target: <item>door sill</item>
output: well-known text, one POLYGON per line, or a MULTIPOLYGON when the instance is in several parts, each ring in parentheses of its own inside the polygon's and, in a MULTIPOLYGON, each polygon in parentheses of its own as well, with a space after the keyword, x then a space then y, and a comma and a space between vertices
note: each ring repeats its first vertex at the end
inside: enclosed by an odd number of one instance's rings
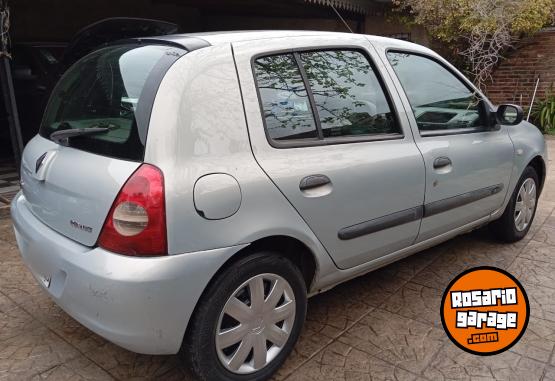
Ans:
POLYGON ((430 248, 457 236, 474 230, 490 221, 491 215, 488 215, 479 219, 434 237, 381 257, 371 261, 345 270, 339 269, 320 278, 314 285, 312 290, 309 294, 310 297, 328 290, 340 284, 390 264, 416 253, 430 248))

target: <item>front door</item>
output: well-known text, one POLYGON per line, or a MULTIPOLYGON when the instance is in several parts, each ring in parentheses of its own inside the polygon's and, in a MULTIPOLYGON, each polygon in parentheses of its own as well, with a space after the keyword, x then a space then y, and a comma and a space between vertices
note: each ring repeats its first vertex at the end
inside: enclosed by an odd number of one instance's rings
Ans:
POLYGON ((411 245, 417 237, 423 207, 425 170, 422 157, 415 144, 407 120, 399 116, 394 105, 399 99, 389 92, 372 59, 372 49, 363 37, 353 36, 352 42, 360 42, 361 46, 334 46, 329 37, 320 37, 266 40, 263 47, 236 43, 234 48, 244 99, 253 152, 262 168, 305 220, 340 268, 349 268, 411 245))
POLYGON ((399 88, 406 94, 405 104, 412 112, 416 143, 423 155, 426 167, 426 191, 424 215, 418 241, 423 241, 466 224, 485 218, 501 207, 507 193, 513 165, 513 145, 506 129, 502 126, 491 128, 487 119, 488 106, 482 96, 467 82, 438 58, 412 52, 392 50, 384 54, 400 84, 399 88))

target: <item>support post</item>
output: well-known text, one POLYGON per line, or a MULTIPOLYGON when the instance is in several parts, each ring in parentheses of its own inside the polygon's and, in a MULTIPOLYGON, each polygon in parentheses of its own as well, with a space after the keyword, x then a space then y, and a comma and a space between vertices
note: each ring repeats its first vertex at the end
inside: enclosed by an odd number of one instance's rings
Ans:
POLYGON ((22 150, 23 152, 23 141, 16 102, 10 63, 11 59, 9 52, 9 28, 10 22, 9 15, 9 8, 7 4, 7 0, 0 0, 0 80, 2 95, 4 101, 4 105, 8 118, 8 126, 10 130, 11 142, 13 152, 16 163, 16 167, 19 172, 22 150))

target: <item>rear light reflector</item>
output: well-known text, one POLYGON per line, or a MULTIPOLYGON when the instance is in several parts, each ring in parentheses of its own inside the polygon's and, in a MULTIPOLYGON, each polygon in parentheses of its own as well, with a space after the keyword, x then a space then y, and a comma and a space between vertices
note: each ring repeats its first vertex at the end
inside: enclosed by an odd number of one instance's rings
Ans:
POLYGON ((115 230, 123 236, 133 236, 141 233, 148 225, 148 213, 141 205, 131 202, 123 202, 116 207, 113 214, 113 221, 115 230))
POLYGON ((127 181, 120 191, 107 217, 99 237, 98 245, 105 249, 119 254, 135 256, 154 256, 167 255, 166 223, 164 181, 162 172, 157 168, 149 164, 142 164, 127 181))

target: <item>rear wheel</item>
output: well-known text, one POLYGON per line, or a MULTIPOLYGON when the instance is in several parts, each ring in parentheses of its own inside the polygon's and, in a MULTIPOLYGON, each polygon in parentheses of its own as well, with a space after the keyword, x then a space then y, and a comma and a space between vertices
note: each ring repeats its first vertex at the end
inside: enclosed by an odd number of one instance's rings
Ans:
POLYGON ((214 280, 200 302, 191 323, 188 336, 184 344, 185 351, 194 373, 202 380, 263 380, 269 378, 281 365, 292 349, 298 338, 306 313, 306 288, 304 280, 298 268, 287 259, 272 253, 256 253, 234 263, 214 280))
POLYGON ((533 221, 536 212, 539 180, 537 173, 533 167, 528 166, 524 171, 517 185, 502 217, 492 224, 493 231, 498 238, 506 242, 515 242, 520 240, 525 237, 529 230, 533 221))

